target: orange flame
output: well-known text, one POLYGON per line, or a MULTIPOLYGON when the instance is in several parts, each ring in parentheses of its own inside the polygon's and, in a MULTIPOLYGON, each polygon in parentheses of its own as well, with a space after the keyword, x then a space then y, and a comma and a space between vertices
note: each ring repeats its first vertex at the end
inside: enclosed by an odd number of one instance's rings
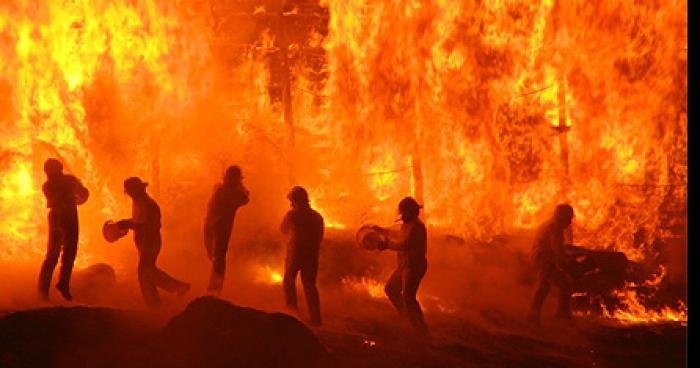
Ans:
POLYGON ((261 266, 256 269, 256 273, 255 278, 256 282, 265 284, 274 285, 278 285, 282 284, 283 276, 281 272, 268 266, 261 266))
MULTIPOLYGON (((633 283, 626 283, 625 287, 613 293, 621 299, 622 307, 609 312, 605 305, 601 305, 604 317, 611 318, 623 323, 630 324, 668 322, 680 322, 685 325, 687 322, 687 305, 682 301, 678 301, 675 309, 669 306, 664 306, 660 309, 655 310, 649 309, 642 303, 636 290, 637 284, 633 283)), ((666 269, 661 265, 659 272, 653 279, 645 281, 642 286, 657 288, 666 275, 666 269)))

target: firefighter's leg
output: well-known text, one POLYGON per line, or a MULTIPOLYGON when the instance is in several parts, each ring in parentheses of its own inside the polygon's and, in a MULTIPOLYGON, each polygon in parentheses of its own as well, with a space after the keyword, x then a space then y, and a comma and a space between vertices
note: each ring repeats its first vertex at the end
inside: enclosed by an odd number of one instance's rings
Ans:
POLYGON ((310 317, 310 323, 316 326, 320 326, 321 322, 320 303, 319 294, 316 285, 316 281, 318 269, 318 259, 311 259, 305 263, 301 269, 301 278, 305 294, 310 317))
POLYGON ((178 293, 179 294, 183 294, 190 289, 190 284, 176 279, 165 272, 156 266, 152 269, 152 280, 156 286, 170 292, 178 293))
POLYGON ((38 288, 40 296, 45 299, 48 299, 49 289, 54 269, 58 261, 60 254, 63 235, 59 226, 50 219, 49 222, 49 231, 47 247, 47 251, 39 273, 38 288))
POLYGON ((558 298, 558 305, 557 316, 561 318, 571 318, 572 313, 570 305, 572 292, 573 288, 573 278, 566 271, 558 270, 553 278, 558 288, 559 293, 558 298))
POLYGON ((546 266, 540 269, 539 273, 537 289, 533 298, 530 314, 530 318, 538 322, 540 315, 541 309, 545 299, 549 292, 550 286, 550 279, 552 271, 551 267, 546 266))
POLYGON ((285 269, 283 279, 283 286, 286 306, 291 309, 298 310, 297 301, 297 295, 295 281, 296 283, 296 276, 299 270, 298 264, 294 260, 287 258, 285 262, 285 269))
POLYGON ((427 327, 424 321, 422 310, 416 296, 419 285, 426 272, 426 268, 414 269, 409 268, 404 271, 402 276, 403 290, 403 299, 406 310, 406 314, 412 326, 417 333, 422 334, 427 333, 427 327))
POLYGON ((154 280, 154 276, 156 269, 156 255, 152 254, 152 252, 146 252, 140 251, 138 269, 138 278, 141 291, 146 304, 150 307, 158 307, 162 303, 154 280))
POLYGON ((386 294, 391 302, 400 314, 402 314, 405 312, 405 308, 403 299, 402 294, 402 270, 398 267, 392 274, 388 280, 386 284, 384 289, 386 294))
POLYGON ((157 260, 160 250, 160 244, 154 244, 140 254, 143 261, 145 275, 148 280, 146 288, 150 289, 152 285, 170 292, 174 292, 182 295, 190 289, 190 285, 187 283, 176 279, 164 271, 157 267, 157 260))
POLYGON ((226 257, 228 249, 228 243, 230 238, 231 228, 221 227, 214 230, 213 243, 214 241, 213 247, 212 268, 208 290, 219 293, 222 292, 226 268, 226 257))
POLYGON ((69 287, 74 263, 77 253, 79 230, 77 217, 65 220, 67 220, 64 226, 61 261, 61 266, 59 280, 56 286, 66 300, 72 300, 72 296, 69 287))

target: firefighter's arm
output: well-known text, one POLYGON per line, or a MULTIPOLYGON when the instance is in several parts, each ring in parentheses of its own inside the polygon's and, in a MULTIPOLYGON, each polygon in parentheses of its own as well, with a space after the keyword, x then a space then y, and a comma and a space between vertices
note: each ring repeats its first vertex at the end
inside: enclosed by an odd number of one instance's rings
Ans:
POLYGON ((132 219, 122 219, 116 223, 119 228, 122 229, 135 229, 137 225, 132 219))
POLYGON ((241 194, 240 201, 240 206, 245 205, 249 203, 250 197, 249 191, 241 184, 239 189, 240 189, 241 194))
POLYGON ((404 250, 411 237, 414 236, 413 226, 403 224, 400 231, 387 231, 387 240, 388 240, 386 244, 388 249, 399 251, 404 250))
POLYGON ((74 183, 74 195, 76 203, 76 204, 81 205, 85 203, 89 197, 89 192, 88 190, 77 178, 73 177, 74 183))
POLYGON ((138 212, 134 213, 132 218, 120 220, 117 224, 120 228, 128 229, 137 230, 150 227, 158 224, 160 220, 160 216, 159 209, 150 207, 142 208, 137 210, 138 212))
POLYGON ((389 229, 387 228, 376 225, 372 225, 371 228, 375 232, 386 236, 388 233, 389 229))

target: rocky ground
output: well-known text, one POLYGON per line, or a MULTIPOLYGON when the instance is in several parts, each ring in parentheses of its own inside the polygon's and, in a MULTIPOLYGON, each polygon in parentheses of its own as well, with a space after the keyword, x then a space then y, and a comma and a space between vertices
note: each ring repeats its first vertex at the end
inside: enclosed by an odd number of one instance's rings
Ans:
POLYGON ((4 269, 17 275, 9 287, 0 301, 0 367, 253 367, 595 367, 685 367, 687 326, 679 323, 656 323, 629 325, 595 316, 579 317, 571 324, 552 320, 553 300, 548 302, 540 327, 527 323, 525 316, 535 280, 526 262, 527 238, 484 244, 466 244, 455 238, 431 239, 429 271, 418 295, 432 333, 428 338, 415 338, 382 294, 382 283, 394 267, 393 255, 359 251, 350 238, 331 234, 322 251, 319 282, 324 320, 323 328, 306 327, 302 289, 300 293, 301 313, 290 316, 284 308, 279 283, 259 273, 261 264, 279 270, 279 250, 263 251, 259 243, 236 249, 229 283, 220 299, 201 296, 207 265, 191 267, 203 280, 193 280, 166 257, 161 266, 196 283, 192 294, 182 299, 164 293, 165 306, 152 312, 143 308, 135 279, 128 277, 130 268, 91 267, 76 271, 73 283, 75 303, 63 303, 54 295, 51 303, 41 305, 31 296, 34 274, 4 269))
POLYGON ((676 324, 664 324, 625 326, 593 319, 578 319, 573 326, 550 321, 536 327, 493 311, 483 313, 477 325, 468 318, 440 317, 432 320, 434 333, 428 338, 413 337, 408 329, 390 318, 386 321, 345 317, 341 324, 311 330, 292 316, 280 313, 269 313, 237 306, 216 298, 204 297, 193 300, 183 311, 164 322, 150 313, 97 307, 52 307, 9 313, 0 319, 0 367, 214 367, 237 366, 276 367, 635 367, 684 367, 686 363, 686 327, 676 324))

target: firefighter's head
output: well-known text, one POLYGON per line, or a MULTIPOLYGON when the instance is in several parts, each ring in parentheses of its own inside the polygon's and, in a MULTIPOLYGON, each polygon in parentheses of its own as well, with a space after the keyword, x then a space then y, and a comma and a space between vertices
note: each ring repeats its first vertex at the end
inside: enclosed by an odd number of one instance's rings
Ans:
POLYGON ((62 174, 63 170, 63 166, 61 162, 58 160, 54 158, 50 158, 45 161, 44 166, 44 171, 48 178, 49 177, 53 177, 62 174))
POLYGON ((240 167, 237 165, 232 165, 227 168, 224 175, 224 182, 231 183, 236 183, 240 182, 243 178, 242 172, 240 167))
POLYGON ((303 187, 299 186, 294 186, 290 191, 287 196, 293 208, 294 207, 309 207, 309 199, 307 191, 303 187))
POLYGON ((571 223, 574 217, 574 211, 571 205, 563 203, 556 206, 554 213, 554 220, 558 223, 563 227, 568 227, 571 223))
POLYGON ((130 196, 135 197, 145 193, 145 189, 149 183, 144 182, 138 177, 130 177, 124 181, 124 192, 130 196))
POLYGON ((414 220, 418 218, 419 212, 422 207, 413 197, 406 197, 400 201, 398 207, 398 211, 401 216, 401 219, 405 222, 414 220))

